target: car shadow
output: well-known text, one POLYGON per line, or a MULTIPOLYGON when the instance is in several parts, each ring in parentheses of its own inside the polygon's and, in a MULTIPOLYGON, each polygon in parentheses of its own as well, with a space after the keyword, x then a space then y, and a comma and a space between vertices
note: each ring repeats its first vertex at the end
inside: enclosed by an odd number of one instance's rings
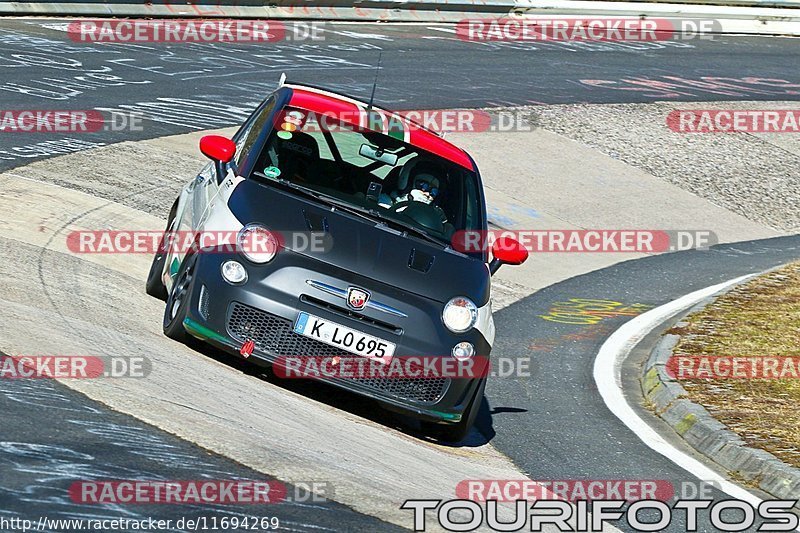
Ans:
POLYGON ((424 433, 419 421, 383 407, 378 401, 337 387, 326 383, 309 379, 288 379, 277 377, 270 366, 243 359, 190 337, 187 343, 192 349, 220 363, 284 389, 307 397, 313 400, 358 416, 377 424, 399 431, 424 441, 455 448, 468 447, 479 447, 489 443, 496 435, 493 425, 493 417, 497 414, 527 412, 523 409, 505 407, 492 409, 484 395, 473 429, 466 438, 457 443, 440 441, 424 433))

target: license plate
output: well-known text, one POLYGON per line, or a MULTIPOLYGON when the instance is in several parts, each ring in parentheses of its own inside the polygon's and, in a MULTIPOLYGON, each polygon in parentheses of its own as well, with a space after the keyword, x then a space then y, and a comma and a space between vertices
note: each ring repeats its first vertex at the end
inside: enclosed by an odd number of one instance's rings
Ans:
POLYGON ((320 341, 329 345, 337 347, 354 354, 388 363, 391 359, 396 348, 396 344, 357 331, 328 320, 300 311, 294 327, 295 333, 320 341))

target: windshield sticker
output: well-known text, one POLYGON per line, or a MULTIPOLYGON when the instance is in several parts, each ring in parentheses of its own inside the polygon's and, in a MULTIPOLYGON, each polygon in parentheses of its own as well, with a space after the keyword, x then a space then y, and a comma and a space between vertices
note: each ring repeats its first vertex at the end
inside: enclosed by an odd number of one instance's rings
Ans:
POLYGON ((277 132, 277 136, 282 139, 284 140, 288 140, 292 138, 292 133, 288 131, 283 131, 283 130, 277 132))
POLYGON ((274 179, 279 177, 281 173, 280 169, 274 166, 269 166, 264 169, 263 173, 266 177, 274 179))

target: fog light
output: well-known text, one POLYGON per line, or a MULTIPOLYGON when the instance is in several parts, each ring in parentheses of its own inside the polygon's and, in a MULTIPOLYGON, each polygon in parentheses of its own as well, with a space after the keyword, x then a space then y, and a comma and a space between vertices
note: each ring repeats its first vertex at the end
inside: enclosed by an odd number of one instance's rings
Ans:
POLYGON ((474 354, 474 348, 472 344, 468 342, 464 341, 457 344, 453 347, 452 351, 452 355, 456 360, 462 361, 471 358, 474 354))
POLYGON ((233 260, 230 260, 223 263, 221 267, 222 276, 228 283, 235 284, 240 284, 247 281, 247 273, 243 265, 238 262, 233 260))

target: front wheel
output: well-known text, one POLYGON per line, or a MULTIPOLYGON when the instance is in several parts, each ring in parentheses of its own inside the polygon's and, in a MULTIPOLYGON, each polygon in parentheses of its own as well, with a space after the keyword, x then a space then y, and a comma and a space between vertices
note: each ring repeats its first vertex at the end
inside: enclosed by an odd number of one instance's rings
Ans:
POLYGON ((194 284, 193 282, 197 257, 196 253, 189 253, 185 258, 179 269, 171 291, 168 295, 163 322, 163 331, 166 336, 176 341, 183 342, 187 341, 187 333, 184 327, 183 322, 187 315, 188 306, 192 296, 194 284))
POLYGON ((161 278, 164 268, 166 256, 166 237, 174 221, 176 214, 178 201, 177 203, 177 199, 170 211, 165 231, 160 241, 159 246, 153 258, 146 283, 146 293, 165 302, 169 296, 161 278))
POLYGON ((485 376, 481 380, 473 397, 463 413, 460 421, 455 424, 451 424, 423 423, 423 429, 427 435, 431 436, 441 441, 455 443, 462 441, 468 434, 474 424, 480 409, 483 400, 486 382, 485 376))
POLYGON ((161 279, 164 267, 165 255, 159 250, 154 256, 150 269, 146 283, 146 293, 151 296, 163 301, 167 299, 168 295, 165 287, 161 279))

